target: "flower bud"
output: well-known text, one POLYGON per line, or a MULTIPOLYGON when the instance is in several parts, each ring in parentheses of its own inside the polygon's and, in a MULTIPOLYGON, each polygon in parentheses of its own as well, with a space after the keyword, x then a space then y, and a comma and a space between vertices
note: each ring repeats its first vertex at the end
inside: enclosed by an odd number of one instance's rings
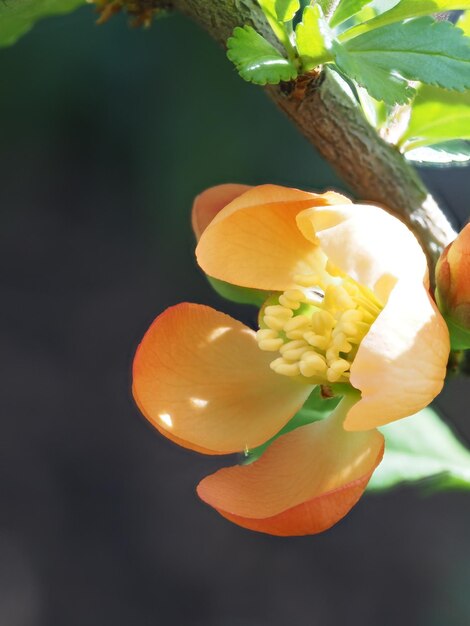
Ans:
POLYGON ((451 336, 452 348, 457 349, 465 349, 470 348, 470 222, 464 228, 457 237, 443 252, 436 266, 436 300, 440 310, 448 323, 451 336))

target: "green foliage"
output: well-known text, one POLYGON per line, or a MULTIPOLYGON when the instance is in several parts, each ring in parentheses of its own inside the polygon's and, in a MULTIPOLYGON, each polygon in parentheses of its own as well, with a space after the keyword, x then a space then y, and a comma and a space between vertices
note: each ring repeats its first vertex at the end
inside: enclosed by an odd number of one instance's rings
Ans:
POLYGON ((207 278, 212 288, 222 297, 233 302, 240 304, 247 304, 257 306, 258 308, 262 306, 268 297, 269 293, 261 290, 239 287, 223 281, 207 276, 207 278))
POLYGON ((346 41, 361 34, 366 33, 381 27, 406 20, 410 18, 417 17, 455 10, 459 10, 470 9, 470 0, 401 0, 397 4, 387 11, 383 12, 371 19, 354 27, 339 36, 340 41, 346 41))
POLYGON ((470 163, 470 144, 464 141, 453 141, 432 146, 424 146, 413 149, 405 153, 405 158, 410 161, 424 166, 433 167, 453 167, 461 165, 466 165, 470 163))
POLYGON ((288 81, 297 77, 297 70, 293 62, 287 59, 267 41, 250 26, 236 27, 227 44, 227 56, 235 65, 241 76, 247 81, 262 85, 278 83, 282 81, 288 81))
POLYGON ((465 35, 470 36, 470 9, 469 11, 465 11, 459 18, 456 25, 461 29, 462 29, 465 34, 465 35))
POLYGON ((418 91, 415 99, 412 104, 410 121, 404 133, 399 142, 400 147, 405 151, 411 150, 418 147, 438 144, 457 139, 470 139, 470 92, 459 93, 451 92, 433 86, 423 85, 418 91))
POLYGON ((85 0, 0 0, 0 46, 7 46, 15 43, 19 38, 30 30, 38 20, 50 16, 64 14, 72 11, 85 4, 85 0))
POLYGON ((290 24, 300 7, 299 0, 258 0, 259 3, 273 31, 278 39, 289 53, 291 50, 291 46, 289 38, 289 34, 292 29, 292 25, 290 24))
POLYGON ((331 53, 331 37, 329 33, 329 29, 319 5, 305 7, 303 14, 302 21, 296 26, 296 47, 301 60, 303 70, 308 71, 323 63, 330 61, 334 58, 331 53))
POLYGON ((364 115, 370 124, 377 129, 381 128, 382 126, 386 124, 389 112, 389 107, 382 101, 374 99, 363 87, 357 86, 357 97, 362 108, 364 115))
MULTIPOLYGON (((370 5, 369 0, 342 0, 327 23, 319 3, 312 3, 306 6, 294 33, 292 22, 301 4, 296 0, 258 0, 285 51, 285 56, 250 27, 237 28, 228 43, 228 56, 236 65, 242 77, 258 84, 275 83, 292 79, 323 64, 334 63, 345 77, 366 90, 372 100, 384 102, 388 105, 407 104, 415 94, 415 83, 419 82, 449 90, 462 91, 470 88, 470 39, 464 35, 463 29, 468 29, 468 15, 464 13, 459 22, 462 30, 447 21, 436 21, 429 17, 418 17, 434 11, 470 7, 470 0, 402 0, 394 7, 370 19, 339 34, 335 28, 356 15, 361 15, 370 5)), ((438 139, 432 143, 441 143, 456 138, 452 135, 438 139)), ((413 116, 413 124, 420 112, 413 116)), ((380 121, 374 113, 376 125, 380 121)), ((379 10, 376 2, 373 11, 379 10)))
POLYGON ((463 90, 470 87, 470 39, 464 36, 462 31, 446 21, 436 22, 432 18, 424 17, 401 23, 390 24, 358 36, 342 45, 335 43, 336 61, 341 70, 360 85, 365 87, 373 97, 391 104, 397 103, 404 104, 415 92, 406 79, 437 85, 447 89, 463 90))
POLYGON ((330 27, 336 27, 360 12, 361 10, 372 2, 372 0, 342 0, 338 5, 331 18, 330 23, 330 27))
POLYGON ((283 23, 291 21, 300 7, 299 0, 258 0, 265 14, 270 16, 277 21, 283 23))
POLYGON ((384 458, 372 477, 368 489, 377 491, 390 488, 401 483, 433 478, 432 486, 439 489, 453 488, 470 488, 470 452, 462 445, 453 432, 440 418, 434 410, 428 408, 413 416, 395 422, 380 429, 385 436, 386 446, 384 458))
MULTIPOLYGON (((451 349, 457 351, 466 350, 470 350, 470 330, 461 326, 461 325, 452 319, 450 315, 442 314, 445 320, 448 327, 450 337, 451 349)), ((437 297, 439 292, 436 292, 437 297)))

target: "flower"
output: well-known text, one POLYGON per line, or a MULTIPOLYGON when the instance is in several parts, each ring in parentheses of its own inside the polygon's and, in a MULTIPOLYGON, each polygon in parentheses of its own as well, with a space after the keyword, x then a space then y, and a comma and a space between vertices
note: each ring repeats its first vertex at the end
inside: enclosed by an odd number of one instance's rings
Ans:
POLYGON ((452 344, 455 349, 464 349, 470 347, 470 224, 467 224, 453 242, 445 248, 436 266, 436 299, 442 313, 449 325, 451 332, 452 344))
POLYGON ((211 277, 245 288, 266 291, 266 302, 260 312, 260 328, 257 333, 230 317, 205 306, 185 303, 168 309, 153 322, 137 351, 134 363, 133 393, 139 408, 161 433, 180 445, 209 454, 225 454, 254 448, 274 437, 301 408, 317 385, 326 384, 349 390, 329 418, 305 425, 278 437, 255 463, 224 468, 200 481, 198 496, 229 520, 247 528, 278 535, 303 535, 324 531, 344 516, 359 499, 383 455, 384 441, 377 427, 412 414, 426 406, 442 389, 449 349, 448 331, 429 294, 427 263, 422 249, 406 226, 382 209, 369 205, 356 205, 335 192, 317 194, 271 185, 248 188, 232 184, 209 189, 195 200, 192 223, 199 240, 196 253, 199 266, 211 277))

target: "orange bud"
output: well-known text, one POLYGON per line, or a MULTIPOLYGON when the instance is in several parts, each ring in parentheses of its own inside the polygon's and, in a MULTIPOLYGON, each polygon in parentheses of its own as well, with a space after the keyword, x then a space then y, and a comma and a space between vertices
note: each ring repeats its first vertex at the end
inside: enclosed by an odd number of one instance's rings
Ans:
POLYGON ((463 229, 457 237, 443 252, 436 266, 436 299, 439 307, 445 318, 454 325, 458 326, 462 331, 470 331, 470 222, 463 229))

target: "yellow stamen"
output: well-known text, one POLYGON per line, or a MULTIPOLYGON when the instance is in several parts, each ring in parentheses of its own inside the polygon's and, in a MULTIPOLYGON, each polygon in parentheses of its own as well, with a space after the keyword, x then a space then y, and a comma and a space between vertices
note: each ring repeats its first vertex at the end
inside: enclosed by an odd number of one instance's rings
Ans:
POLYGON ((294 377, 302 376, 314 384, 348 382, 350 370, 359 345, 382 309, 382 305, 370 290, 347 276, 342 276, 340 272, 328 263, 327 269, 319 268, 318 274, 295 276, 296 288, 290 289, 279 296, 276 303, 271 300, 262 313, 260 322, 262 327, 257 334, 258 344, 261 350, 277 352, 281 355, 270 363, 270 367, 278 374, 294 377))

